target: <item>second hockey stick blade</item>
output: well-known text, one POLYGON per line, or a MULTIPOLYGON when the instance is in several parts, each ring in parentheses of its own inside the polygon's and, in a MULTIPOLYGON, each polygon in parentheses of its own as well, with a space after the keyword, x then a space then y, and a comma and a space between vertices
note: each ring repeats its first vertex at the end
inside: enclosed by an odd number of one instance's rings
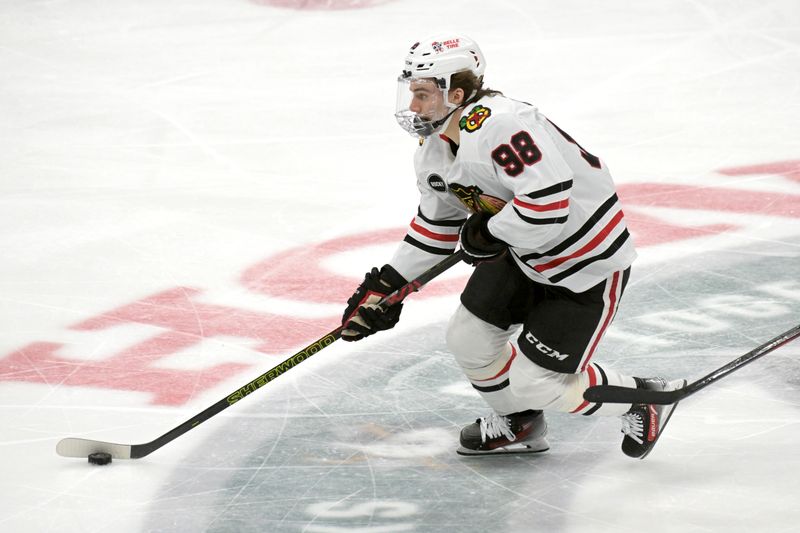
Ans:
POLYGON ((584 392, 584 400, 594 403, 610 403, 651 404, 668 405, 679 401, 695 393, 749 363, 784 345, 800 336, 800 324, 765 343, 744 355, 717 369, 700 379, 689 384, 683 388, 671 391, 656 391, 609 385, 602 385, 590 387, 584 392))

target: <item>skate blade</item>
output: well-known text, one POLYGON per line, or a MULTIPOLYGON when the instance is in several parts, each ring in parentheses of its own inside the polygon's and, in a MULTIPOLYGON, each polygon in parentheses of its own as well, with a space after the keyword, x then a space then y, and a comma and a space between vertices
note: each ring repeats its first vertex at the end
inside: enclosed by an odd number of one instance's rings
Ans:
MULTIPOLYGON (((653 441, 653 445, 642 455, 637 459, 644 459, 653 449, 663 433, 679 402, 669 405, 670 411, 666 414, 666 418, 657 435, 655 440, 653 441)), ((688 382, 686 379, 681 379, 670 382, 667 391, 676 390, 685 387, 688 382)), ((663 412, 661 416, 665 416, 663 412)))
POLYGON ((545 439, 523 443, 513 443, 506 446, 497 448, 492 450, 474 450, 460 446, 456 451, 459 455, 468 456, 482 456, 495 455, 518 454, 522 454, 541 453, 549 450, 549 444, 545 439))

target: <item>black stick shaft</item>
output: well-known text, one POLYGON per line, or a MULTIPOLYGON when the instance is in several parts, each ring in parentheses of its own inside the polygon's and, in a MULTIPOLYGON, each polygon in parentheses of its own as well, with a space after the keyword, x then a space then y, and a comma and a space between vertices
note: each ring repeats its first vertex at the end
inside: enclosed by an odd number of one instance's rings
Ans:
MULTIPOLYGON (((298 352, 227 396, 163 435, 148 443, 132 445, 130 458, 142 458, 191 430, 199 425, 265 385, 279 376, 331 344, 340 338, 344 327, 340 326, 307 346, 298 352)), ((459 250, 426 271, 418 277, 382 299, 379 305, 392 305, 400 302, 436 277, 462 260, 463 253, 459 250)))
POLYGON ((590 402, 601 403, 659 404, 664 405, 671 404, 681 400, 716 382, 735 371, 761 357, 790 342, 800 336, 800 324, 791 329, 759 346, 746 354, 717 369, 705 376, 691 383, 684 388, 673 391, 651 391, 626 387, 609 385, 601 385, 588 388, 584 393, 584 399, 590 402))
POLYGON ((744 355, 717 369, 700 379, 694 382, 690 385, 692 394, 719 380, 749 363, 759 358, 792 341, 800 335, 800 325, 795 327, 765 343, 744 355))

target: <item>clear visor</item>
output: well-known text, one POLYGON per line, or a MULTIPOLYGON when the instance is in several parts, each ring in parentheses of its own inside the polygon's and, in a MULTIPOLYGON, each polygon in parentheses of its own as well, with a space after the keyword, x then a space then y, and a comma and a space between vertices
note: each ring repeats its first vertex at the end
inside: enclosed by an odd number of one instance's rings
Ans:
POLYGON ((399 76, 398 81, 396 111, 395 116, 400 126, 414 137, 427 137, 436 131, 441 125, 440 121, 446 117, 453 107, 447 100, 447 88, 441 88, 433 78, 414 78, 399 76))

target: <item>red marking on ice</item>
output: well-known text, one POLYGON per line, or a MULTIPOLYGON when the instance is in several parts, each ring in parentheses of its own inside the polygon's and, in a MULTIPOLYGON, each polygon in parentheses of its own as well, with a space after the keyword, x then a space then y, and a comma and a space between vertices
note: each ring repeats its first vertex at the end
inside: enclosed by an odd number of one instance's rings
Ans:
POLYGON ((274 7, 298 10, 339 10, 360 9, 373 7, 387 3, 392 0, 250 0, 257 4, 274 7))
MULTIPOLYGON (((87 387, 152 393, 152 403, 178 405, 190 400, 194 395, 240 373, 251 365, 226 363, 196 371, 159 368, 154 363, 216 336, 235 336, 256 339, 256 350, 281 359, 339 325, 340 315, 317 319, 297 318, 199 302, 200 289, 176 287, 125 305, 75 325, 70 329, 103 333, 118 324, 145 324, 162 328, 163 332, 100 361, 87 361, 59 356, 60 343, 34 342, 0 359, 0 381, 40 383, 55 386, 87 387)), ((627 213, 626 220, 640 247, 688 239, 731 230, 735 223, 687 227, 678 220, 667 222, 645 214, 645 208, 652 206, 798 218, 800 214, 800 196, 712 187, 644 183, 619 186, 619 194, 627 213)), ((252 291, 269 296, 309 302, 344 303, 361 281, 361 271, 345 276, 334 274, 324 267, 326 260, 337 254, 372 245, 398 242, 404 236, 404 227, 370 232, 297 247, 274 255, 245 270, 240 281, 252 291)), ((796 180, 800 174, 800 161, 790 161, 721 170, 725 175, 778 174, 796 180)), ((446 281, 436 280, 415 295, 414 299, 456 293, 464 287, 465 277, 446 281)), ((374 265, 365 264, 363 272, 374 265)))
POLYGON ((100 331, 125 323, 140 323, 164 328, 164 332, 101 361, 87 361, 60 357, 57 352, 62 345, 53 343, 33 343, 0 360, 0 381, 19 381, 61 386, 94 387, 152 393, 151 403, 178 405, 190 400, 196 391, 203 391, 235 375, 251 365, 224 363, 198 371, 156 368, 153 363, 215 336, 234 336, 252 338, 260 342, 255 349, 266 354, 291 355, 282 353, 336 326, 336 320, 300 319, 201 303, 193 300, 201 292, 194 289, 176 288, 118 308, 73 326, 75 330, 100 331))
POLYGON ((696 209, 713 211, 758 214, 796 218, 800 216, 800 196, 774 192, 759 192, 717 187, 705 187, 669 184, 644 183, 623 185, 617 189, 623 205, 667 207, 685 209, 696 209))
POLYGON ((680 221, 670 222, 645 214, 645 206, 676 208, 689 210, 694 209, 725 212, 758 214, 796 218, 800 217, 800 196, 777 193, 746 191, 716 187, 699 187, 682 185, 645 183, 622 185, 617 189, 622 203, 626 208, 626 221, 631 232, 635 237, 637 246, 642 247, 683 240, 731 231, 738 227, 736 224, 717 224, 698 226, 682 226, 680 221))
MULTIPOLYGON (((268 296, 308 302, 327 303, 343 303, 349 298, 363 279, 363 274, 373 266, 381 265, 365 264, 361 272, 354 272, 352 277, 335 274, 324 268, 324 262, 330 257, 336 254, 355 250, 361 247, 400 242, 405 234, 405 228, 392 228, 333 239, 316 244, 299 246, 274 255, 247 269, 240 278, 243 285, 254 292, 268 296)), ((423 298, 450 294, 464 286, 465 278, 453 280, 435 280, 414 298, 423 298)))
POLYGON ((57 352, 62 345, 54 343, 37 342, 13 353, 0 361, 0 381, 10 381, 46 384, 56 388, 65 386, 97 388, 152 393, 151 404, 180 405, 191 399, 196 391, 203 391, 249 366, 241 364, 223 364, 199 371, 164 369, 151 366, 151 362, 191 345, 196 341, 177 337, 173 331, 132 347, 101 361, 87 361, 60 357, 57 352))
POLYGON ((795 181, 800 181, 800 160, 785 161, 762 164, 726 168, 718 170, 717 172, 724 175, 733 176, 767 174, 780 175, 795 181))
POLYGON ((664 243, 679 241, 721 233, 735 229, 736 226, 727 224, 716 224, 691 227, 676 225, 658 218, 647 215, 641 210, 634 208, 627 208, 625 217, 628 227, 634 238, 637 247, 643 247, 652 246, 664 243))
POLYGON ((339 325, 330 319, 296 318, 197 302, 194 297, 202 292, 196 289, 176 288, 157 294, 90 319, 74 326, 75 330, 102 330, 121 323, 137 323, 158 326, 185 336, 195 343, 216 336, 234 336, 250 338, 261 342, 254 349, 266 353, 280 352, 302 344, 313 333, 321 336, 325 329, 332 329, 339 325))

